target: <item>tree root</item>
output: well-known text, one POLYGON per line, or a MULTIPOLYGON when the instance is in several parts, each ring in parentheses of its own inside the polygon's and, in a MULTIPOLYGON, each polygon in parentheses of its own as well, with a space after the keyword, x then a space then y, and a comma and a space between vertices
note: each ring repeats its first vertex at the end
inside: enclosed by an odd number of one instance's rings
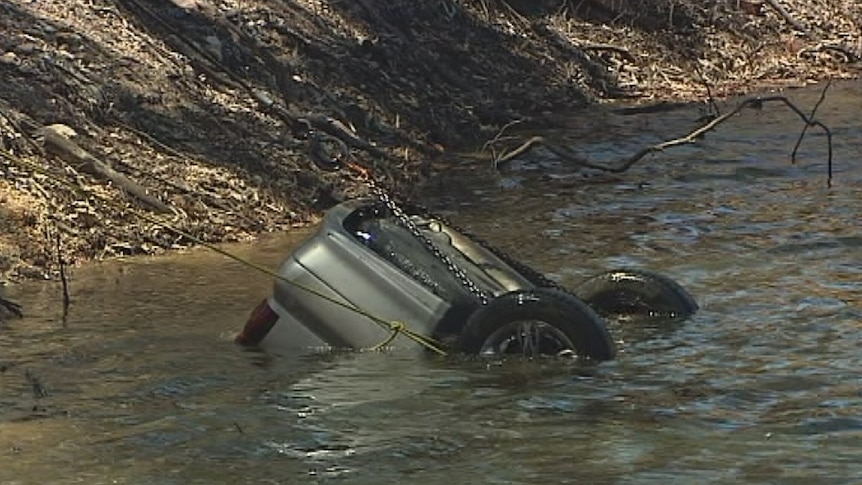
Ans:
MULTIPOLYGON (((779 102, 786 106, 806 123, 793 152, 792 160, 795 161, 796 151, 809 126, 817 126, 826 133, 828 145, 828 178, 827 183, 831 188, 832 176, 832 137, 830 129, 819 121, 813 118, 817 108, 821 104, 830 85, 826 84, 820 99, 810 115, 806 114, 785 96, 778 95, 749 98, 742 101, 733 109, 715 118, 687 135, 643 148, 631 156, 615 164, 598 164, 577 156, 572 150, 552 142, 542 136, 534 136, 515 148, 498 156, 492 151, 495 168, 500 169, 513 160, 525 154, 538 146, 542 146, 554 155, 565 161, 583 167, 613 173, 621 173, 626 171, 637 162, 650 153, 662 151, 675 146, 694 143, 697 139, 748 107, 759 109, 766 103, 779 102)), ((493 144, 501 140, 503 131, 513 124, 509 123, 484 147, 493 149, 493 144)))

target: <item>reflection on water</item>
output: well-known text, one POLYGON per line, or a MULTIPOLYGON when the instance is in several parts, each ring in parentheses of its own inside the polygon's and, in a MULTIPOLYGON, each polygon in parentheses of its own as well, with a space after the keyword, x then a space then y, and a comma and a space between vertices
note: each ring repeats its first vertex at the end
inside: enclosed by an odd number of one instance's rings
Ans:
MULTIPOLYGON (((800 161, 792 166, 787 158, 801 126, 778 108, 744 114, 693 146, 652 157, 625 174, 582 182, 584 174, 554 161, 522 161, 500 176, 457 174, 440 185, 431 202, 457 222, 571 286, 594 272, 621 265, 648 268, 671 275, 695 294, 702 308, 694 318, 675 328, 628 329, 623 322, 610 322, 622 351, 616 361, 585 369, 558 362, 489 364, 400 354, 356 353, 285 359, 237 349, 230 339, 256 301, 269 290, 270 280, 203 250, 175 257, 95 265, 73 270, 71 315, 63 325, 56 284, 29 284, 10 295, 25 304, 28 318, 0 326, 0 483, 425 483, 852 483, 861 475, 862 393, 858 378, 862 312, 862 237, 858 225, 862 183, 862 137, 856 117, 862 101, 858 83, 834 88, 818 115, 835 133, 835 187, 826 188, 823 137, 814 133, 803 145, 800 161)), ((658 115, 603 119, 603 127, 617 123, 618 152, 687 132, 698 114, 695 108, 658 115)), ((272 239, 236 250, 262 264, 274 267, 296 240, 272 239)), ((608 147, 607 131, 590 139, 580 115, 571 127, 587 157, 608 147)), ((817 90, 790 93, 807 107, 817 100, 817 90)))

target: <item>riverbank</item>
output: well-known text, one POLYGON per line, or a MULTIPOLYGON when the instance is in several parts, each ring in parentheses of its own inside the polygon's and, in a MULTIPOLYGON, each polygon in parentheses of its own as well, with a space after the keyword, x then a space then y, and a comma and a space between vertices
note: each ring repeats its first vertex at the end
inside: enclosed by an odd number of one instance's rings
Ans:
POLYGON ((133 254, 155 254, 189 246, 189 240, 135 215, 139 212, 164 219, 202 241, 217 242, 248 240, 264 232, 281 231, 312 222, 332 203, 367 190, 347 171, 329 173, 320 169, 347 144, 360 163, 374 168, 379 181, 405 200, 413 197, 419 183, 458 162, 456 151, 475 149, 516 119, 523 130, 553 128, 555 114, 615 101, 638 103, 703 100, 835 78, 856 77, 860 70, 862 6, 850 0, 758 2, 686 2, 659 0, 635 2, 594 1, 566 3, 541 1, 339 2, 304 0, 285 2, 222 0, 25 2, 16 0, 0 4, 0 56, 0 79, 6 87, 0 98, 0 279, 56 277, 59 257, 68 263, 133 254), (92 157, 82 159, 62 150, 44 127, 59 124, 69 141, 92 157))

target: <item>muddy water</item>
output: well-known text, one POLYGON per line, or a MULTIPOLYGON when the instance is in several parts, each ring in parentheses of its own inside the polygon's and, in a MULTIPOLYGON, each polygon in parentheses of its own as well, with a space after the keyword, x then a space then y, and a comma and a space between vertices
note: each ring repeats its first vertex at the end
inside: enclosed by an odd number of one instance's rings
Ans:
MULTIPOLYGON (((595 272, 621 265, 659 270, 682 282, 703 306, 697 316, 675 328, 631 329, 613 326, 622 352, 617 360, 594 368, 573 368, 563 363, 487 365, 416 357, 413 353, 332 355, 289 359, 239 350, 229 341, 246 314, 269 287, 268 279, 202 250, 175 257, 94 265, 72 271, 72 311, 64 324, 59 311, 60 292, 55 283, 14 287, 12 296, 26 306, 27 318, 0 326, 0 483, 352 483, 508 483, 857 483, 862 474, 862 392, 858 346, 862 336, 862 232, 858 225, 862 186, 862 84, 834 87, 818 115, 834 131, 835 186, 826 188, 825 139, 815 132, 804 143, 795 166, 787 158, 801 126, 779 106, 745 114, 695 145, 653 156, 620 177, 589 175, 547 159, 518 163, 498 177, 455 174, 436 187, 433 203, 462 225, 570 285, 595 272)), ((560 136, 576 137, 586 156, 613 158, 690 128, 699 111, 694 107, 657 115, 584 117, 580 114, 560 136)), ((274 266, 301 234, 233 249, 262 264, 274 266)), ((808 110, 820 93, 806 89, 789 94, 808 110)))

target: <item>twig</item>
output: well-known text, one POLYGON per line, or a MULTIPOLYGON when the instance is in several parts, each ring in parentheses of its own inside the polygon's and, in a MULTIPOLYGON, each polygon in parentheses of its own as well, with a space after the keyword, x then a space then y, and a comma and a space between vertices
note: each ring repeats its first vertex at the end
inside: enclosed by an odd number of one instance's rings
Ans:
POLYGON ((521 24, 523 26, 529 25, 530 21, 516 9, 509 4, 509 2, 504 0, 502 3, 506 8, 521 24))
POLYGON ((65 260, 63 257, 61 250, 61 239, 59 231, 58 231, 55 238, 57 257, 61 282, 62 283, 63 301, 62 323, 64 327, 66 326, 70 301, 68 282, 65 269, 65 260))
POLYGON ((707 99, 709 110, 706 115, 701 118, 701 121, 707 121, 721 115, 721 112, 712 94, 710 85, 700 68, 695 63, 695 70, 699 77, 707 92, 707 99))
POLYGON ((565 148, 554 144, 539 136, 530 138, 520 146, 500 157, 495 163, 498 168, 527 152, 537 145, 541 145, 563 160, 588 168, 614 173, 622 173, 648 154, 664 150, 675 146, 693 143, 704 134, 712 130, 747 107, 760 108, 766 103, 773 102, 780 102, 784 104, 806 122, 806 126, 818 126, 826 133, 828 144, 828 186, 831 187, 832 173, 832 138, 831 131, 821 122, 810 118, 796 106, 786 96, 767 96, 746 99, 741 102, 732 110, 714 119, 683 137, 648 146, 640 150, 630 157, 615 165, 596 164, 577 156, 565 148))
MULTIPOLYGON (((819 98, 808 117, 809 121, 813 119, 818 109, 825 99, 825 96, 827 91, 831 85, 833 79, 829 79, 821 93, 819 98)), ((807 120, 798 138, 791 155, 791 162, 795 164, 798 150, 801 144, 809 126, 812 124, 807 120)))
POLYGON ((484 144, 483 143, 482 152, 490 148, 492 152, 492 158, 495 163, 495 169, 496 167, 496 152, 493 145, 498 142, 507 129, 513 126, 522 122, 523 121, 519 119, 508 122, 504 125, 493 138, 484 144))

